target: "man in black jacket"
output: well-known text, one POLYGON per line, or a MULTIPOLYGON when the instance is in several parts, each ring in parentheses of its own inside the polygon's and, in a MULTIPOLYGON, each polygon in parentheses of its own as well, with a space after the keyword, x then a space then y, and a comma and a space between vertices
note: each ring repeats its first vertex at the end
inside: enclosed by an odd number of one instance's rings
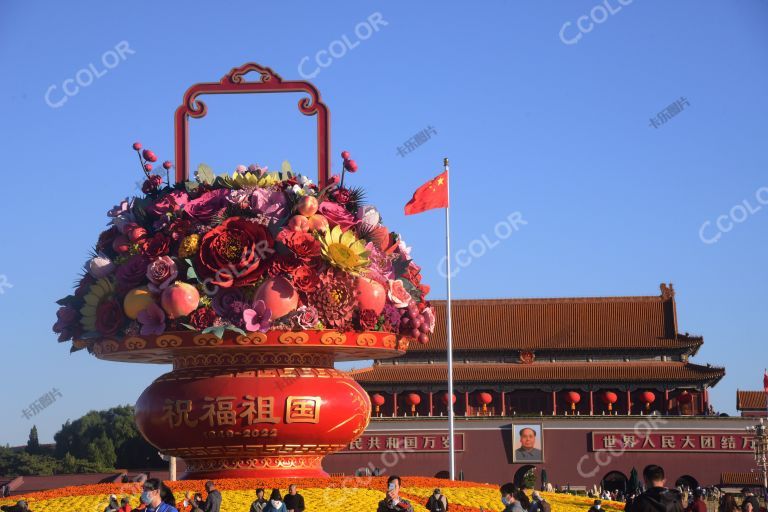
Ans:
POLYGON ((647 465, 643 471, 643 475, 647 490, 634 499, 626 508, 627 512, 682 512, 682 497, 679 491, 665 488, 665 476, 663 468, 657 465, 647 465))
POLYGON ((197 499, 193 502, 193 512, 220 512, 222 501, 222 494, 216 489, 213 481, 206 481, 205 486, 207 494, 206 500, 202 501, 197 499))
POLYGON ((288 494, 285 495, 284 500, 285 505, 288 512, 304 512, 305 508, 305 505, 303 496, 297 492, 297 488, 296 484, 290 484, 288 490, 288 494))

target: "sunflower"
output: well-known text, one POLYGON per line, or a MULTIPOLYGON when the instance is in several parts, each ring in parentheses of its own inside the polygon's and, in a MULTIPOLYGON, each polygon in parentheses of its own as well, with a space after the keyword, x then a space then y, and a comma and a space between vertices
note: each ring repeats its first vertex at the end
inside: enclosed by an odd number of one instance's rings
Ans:
POLYGON ((321 246, 321 254, 328 260, 330 264, 353 275, 358 275, 370 265, 369 252, 365 250, 365 242, 358 239, 352 231, 343 232, 339 226, 335 226, 329 230, 320 238, 321 246))
POLYGON ((99 304, 113 295, 114 291, 114 287, 112 281, 107 278, 101 278, 91 285, 88 292, 84 297, 84 304, 80 311, 82 316, 81 323, 87 331, 96 331, 96 326, 97 312, 99 304))

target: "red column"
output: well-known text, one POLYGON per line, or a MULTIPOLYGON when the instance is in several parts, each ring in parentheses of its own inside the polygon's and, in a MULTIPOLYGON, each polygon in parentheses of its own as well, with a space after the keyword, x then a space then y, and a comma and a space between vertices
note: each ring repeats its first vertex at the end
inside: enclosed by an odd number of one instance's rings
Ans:
POLYGON ((556 392, 554 391, 552 392, 553 408, 553 415, 556 415, 557 413, 557 409, 556 392))
POLYGON ((396 416, 397 416, 398 408, 398 404, 397 397, 398 399, 398 394, 399 393, 395 392, 393 394, 393 415, 396 416))
POLYGON ((501 391, 501 416, 505 416, 506 414, 505 391, 501 391))
POLYGON ((433 392, 430 391, 429 394, 429 416, 432 416, 433 414, 433 392))
POLYGON ((704 414, 706 410, 706 403, 705 392, 703 389, 700 393, 700 404, 701 408, 699 412, 700 416, 704 414))
POLYGON ((626 396, 627 400, 627 415, 631 415, 631 405, 632 407, 631 398, 631 393, 628 389, 626 396))
POLYGON ((704 404, 706 408, 704 412, 708 409, 709 406, 708 389, 705 388, 703 392, 704 400, 704 404))
POLYGON ((594 413, 594 407, 593 392, 591 389, 589 392, 589 397, 590 415, 593 415, 594 413))
POLYGON ((467 416, 469 412, 469 393, 467 390, 465 393, 465 416, 467 416))
POLYGON ((665 389, 665 403, 664 407, 665 409, 664 414, 667 415, 669 414, 669 389, 665 389))

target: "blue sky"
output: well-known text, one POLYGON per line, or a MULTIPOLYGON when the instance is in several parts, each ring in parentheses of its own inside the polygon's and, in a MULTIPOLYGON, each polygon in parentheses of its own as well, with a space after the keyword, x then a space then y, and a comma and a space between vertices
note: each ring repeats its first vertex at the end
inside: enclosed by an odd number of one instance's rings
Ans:
MULTIPOLYGON (((311 74, 331 112, 334 167, 341 149, 348 149, 361 167, 351 182, 364 187, 389 227, 404 234, 433 289, 432 298, 444 298, 445 287, 437 269, 443 250, 443 218, 439 211, 406 218, 401 209, 416 187, 439 172, 443 156, 451 157, 453 244, 457 252, 485 235, 493 248, 471 245, 478 257, 461 268, 452 283, 455 298, 656 295, 660 281, 675 283, 680 330, 703 335, 706 341, 695 361, 727 366, 727 375, 711 394, 717 409, 735 413, 735 389, 758 389, 766 359, 768 181, 766 144, 768 109, 768 3, 760 0, 735 2, 576 0, 553 2, 362 2, 223 2, 141 2, 30 2, 6 0, 0 4, 0 105, 5 191, 0 206, 6 236, 0 256, 4 420, 0 443, 22 444, 34 422, 47 442, 64 421, 91 410, 132 402, 166 367, 102 362, 84 353, 73 354, 51 334, 56 299, 68 293, 113 204, 134 191, 141 174, 129 145, 138 139, 164 159, 173 159, 173 114, 189 84, 217 80, 231 68, 251 60, 269 66, 288 80, 311 74), (21 411, 54 387, 63 395, 29 421, 21 411), (510 237, 497 241, 493 228, 516 211, 526 222, 510 237), (397 154, 409 138, 431 126, 436 134, 405 156, 397 154), (650 121, 678 100, 684 109, 654 129, 650 121)), ((299 115, 295 96, 212 98, 208 117, 192 121, 192 163, 206 162, 221 172, 255 161, 276 169, 287 158, 295 169, 314 176, 314 119, 299 115)))

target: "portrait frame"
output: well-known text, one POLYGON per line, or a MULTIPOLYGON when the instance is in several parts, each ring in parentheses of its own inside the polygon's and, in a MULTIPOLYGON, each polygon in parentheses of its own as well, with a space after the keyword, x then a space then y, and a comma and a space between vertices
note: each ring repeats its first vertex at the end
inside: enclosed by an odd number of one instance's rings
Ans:
POLYGON ((534 422, 527 423, 514 423, 511 430, 512 440, 512 457, 513 463, 525 464, 532 463, 543 463, 545 460, 545 455, 543 437, 543 424, 534 422), (523 450, 521 440, 521 432, 527 429, 533 430, 535 439, 532 450, 528 453, 523 450))

